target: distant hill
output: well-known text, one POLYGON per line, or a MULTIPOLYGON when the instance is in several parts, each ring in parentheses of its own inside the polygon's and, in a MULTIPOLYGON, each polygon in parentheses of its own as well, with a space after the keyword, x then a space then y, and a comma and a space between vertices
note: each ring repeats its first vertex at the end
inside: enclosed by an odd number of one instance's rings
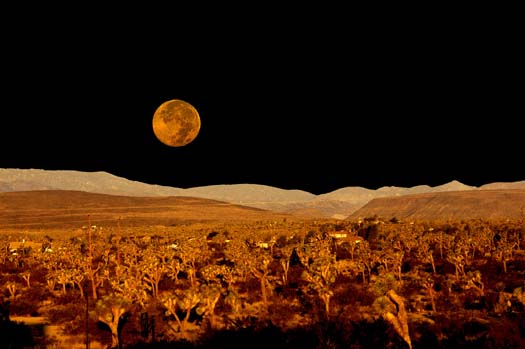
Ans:
POLYGON ((255 204, 259 202, 264 203, 276 202, 280 203, 295 202, 306 202, 315 199, 316 195, 310 193, 305 191, 297 190, 287 190, 264 185, 252 184, 229 184, 227 185, 213 185, 183 189, 182 194, 190 196, 218 199, 223 201, 239 203, 241 204, 246 203, 255 204))
POLYGON ((172 196, 180 194, 183 190, 178 188, 143 183, 137 181, 133 181, 104 172, 89 172, 62 170, 20 169, 0 169, 0 192, 8 192, 34 190, 69 190, 116 195, 137 196, 172 196))
POLYGON ((380 197, 401 196, 414 194, 434 192, 453 191, 474 190, 476 187, 466 185, 454 180, 448 183, 434 187, 431 187, 427 185, 420 185, 408 188, 391 186, 378 188, 377 190, 373 190, 360 187, 350 187, 342 188, 326 194, 319 195, 319 199, 329 200, 334 199, 344 201, 348 201, 363 205, 365 203, 375 198, 380 197))
POLYGON ((0 193, 0 228, 6 229, 21 228, 33 228, 74 227, 78 228, 87 224, 88 214, 93 224, 101 225, 108 224, 114 226, 119 218, 124 226, 168 225, 192 222, 219 221, 271 220, 282 219, 294 219, 290 215, 208 199, 176 196, 168 197, 150 197, 120 196, 79 191, 53 190, 35 191, 0 193))
POLYGON ((448 219, 503 219, 507 218, 514 219, 521 218, 525 212, 525 189, 504 189, 500 190, 475 190, 440 192, 436 192, 399 196, 375 198, 351 214, 348 219, 354 219, 377 216, 386 219, 396 218, 401 219, 418 219, 425 220, 448 219))
POLYGON ((273 211, 293 214, 298 215, 304 215, 314 217, 344 219, 349 214, 362 206, 363 205, 345 201, 333 200, 322 200, 314 199, 314 200, 299 202, 270 202, 246 203, 250 206, 273 211))
POLYGON ((483 185, 479 187, 479 189, 484 190, 505 189, 525 189, 525 181, 519 181, 517 182, 496 182, 483 185))
POLYGON ((496 189, 525 189, 525 181, 506 183, 502 182, 494 183, 489 183, 478 188, 460 183, 454 180, 445 184, 433 187, 422 185, 407 188, 391 186, 379 188, 375 190, 361 187, 344 187, 328 193, 317 195, 301 190, 290 190, 257 184, 240 184, 214 185, 190 188, 186 189, 138 182, 115 176, 106 172, 88 172, 61 170, 24 169, 0 169, 0 192, 8 192, 42 190, 71 190, 114 195, 146 197, 173 196, 183 196, 216 200, 283 213, 306 214, 316 217, 329 218, 344 218, 375 198, 439 192, 496 189))

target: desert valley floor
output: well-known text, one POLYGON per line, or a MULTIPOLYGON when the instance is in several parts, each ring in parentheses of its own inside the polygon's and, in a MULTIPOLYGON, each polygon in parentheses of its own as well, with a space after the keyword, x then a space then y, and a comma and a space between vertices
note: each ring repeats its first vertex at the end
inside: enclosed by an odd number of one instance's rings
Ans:
MULTIPOLYGON (((233 346, 268 348, 525 348, 525 228, 523 216, 478 218, 414 219, 389 214, 382 217, 379 202, 368 215, 336 219, 275 212, 208 199, 185 197, 126 197, 71 191, 0 192, 0 242, 2 246, 0 284, 3 299, 0 309, 0 342, 15 348, 220 348, 233 346)), ((399 205, 410 206, 405 200, 399 205)))

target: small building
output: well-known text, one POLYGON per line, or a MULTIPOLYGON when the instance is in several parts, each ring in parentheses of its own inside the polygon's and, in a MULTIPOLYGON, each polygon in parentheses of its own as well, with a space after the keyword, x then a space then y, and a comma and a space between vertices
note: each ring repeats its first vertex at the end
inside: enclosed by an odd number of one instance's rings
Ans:
POLYGON ((335 232, 329 233, 329 237, 335 240, 336 244, 340 244, 346 242, 350 243, 351 244, 357 244, 363 241, 363 238, 361 237, 345 231, 339 231, 335 232))
POLYGON ((10 253, 14 255, 24 254, 28 254, 32 251, 44 252, 47 248, 51 247, 49 246, 45 246, 44 243, 40 242, 26 241, 24 238, 22 241, 16 242, 10 242, 8 248, 10 253))

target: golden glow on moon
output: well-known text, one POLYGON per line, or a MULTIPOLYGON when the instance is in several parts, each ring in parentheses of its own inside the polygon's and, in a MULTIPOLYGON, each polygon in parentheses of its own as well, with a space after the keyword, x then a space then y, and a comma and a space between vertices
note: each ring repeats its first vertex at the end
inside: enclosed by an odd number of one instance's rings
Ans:
POLYGON ((152 124, 154 133, 159 140, 166 145, 173 147, 179 147, 184 146, 192 142, 199 133, 201 124, 199 115, 196 109, 190 104, 182 100, 174 99, 165 102, 158 107, 154 114, 152 124))

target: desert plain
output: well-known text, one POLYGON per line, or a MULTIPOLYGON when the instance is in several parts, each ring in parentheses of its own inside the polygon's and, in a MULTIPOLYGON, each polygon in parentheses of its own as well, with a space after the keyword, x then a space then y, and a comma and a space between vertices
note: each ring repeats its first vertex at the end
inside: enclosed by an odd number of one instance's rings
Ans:
POLYGON ((520 190, 496 191, 472 199, 473 193, 422 194, 410 200, 410 196, 373 200, 342 220, 301 212, 285 213, 203 198, 177 196, 149 197, 101 194, 70 190, 33 190, 0 193, 1 288, 3 297, 0 327, 0 341, 14 348, 220 348, 234 345, 261 348, 514 348, 525 347, 525 218, 518 207, 523 207, 525 192, 520 190), (468 212, 482 212, 478 204, 497 214, 472 217, 468 212), (425 207, 423 216, 415 215, 419 208, 425 207), (443 214, 447 210, 460 215, 443 214))

